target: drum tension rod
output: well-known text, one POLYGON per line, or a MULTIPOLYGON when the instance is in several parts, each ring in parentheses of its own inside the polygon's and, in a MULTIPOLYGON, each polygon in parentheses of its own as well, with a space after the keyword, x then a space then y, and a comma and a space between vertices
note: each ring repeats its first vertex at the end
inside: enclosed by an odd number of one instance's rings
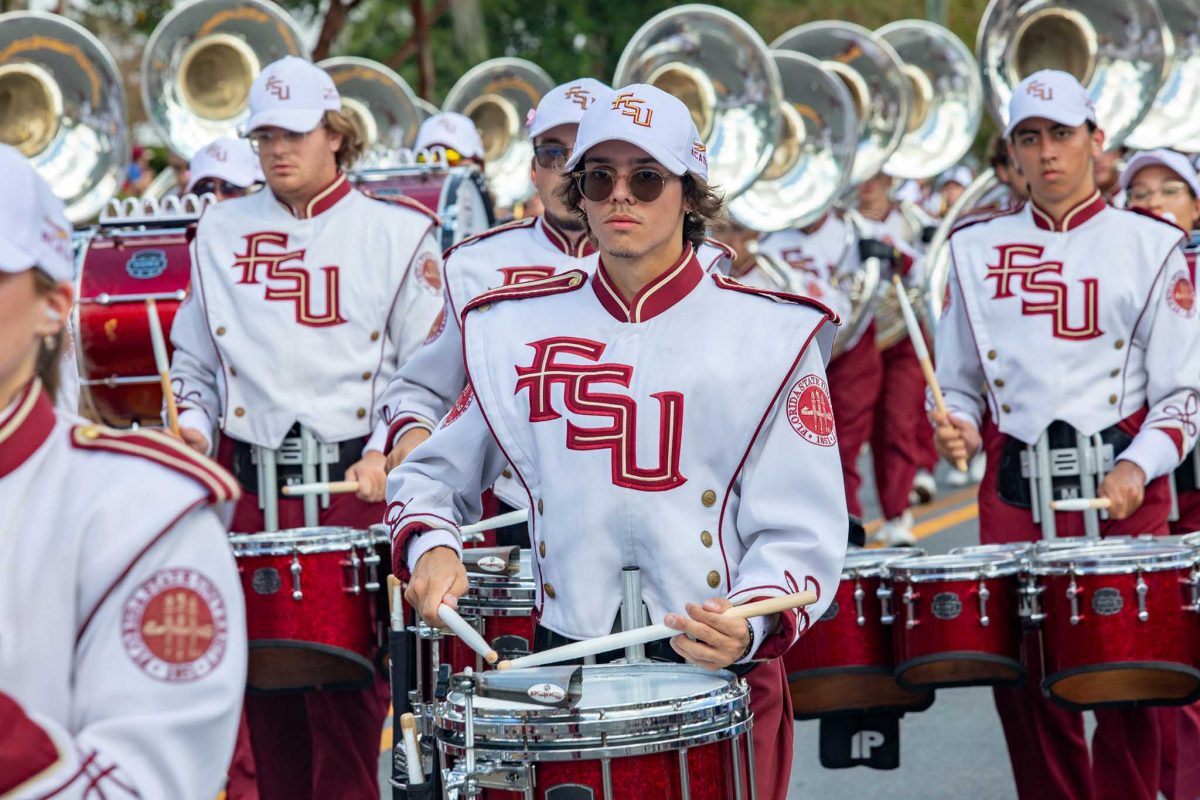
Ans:
POLYGON ((290 569, 292 575, 293 585, 293 589, 292 596, 294 601, 301 601, 303 598, 303 593, 301 589, 301 575, 302 567, 298 557, 298 549, 294 549, 292 563, 290 569))
POLYGON ((855 589, 853 594, 856 610, 856 621, 858 626, 863 627, 865 626, 866 619, 864 614, 863 601, 865 597, 865 593, 861 583, 861 577, 856 574, 855 581, 855 589))
POLYGON ((1076 581, 1077 570, 1073 563, 1069 570, 1070 580, 1066 593, 1071 605, 1071 611, 1070 624, 1077 625, 1082 621, 1082 617, 1079 612, 1079 597, 1083 592, 1078 587, 1076 581))
POLYGON ((991 622, 987 612, 987 602, 990 596, 990 590, 988 589, 984 575, 980 572, 978 593, 980 612, 980 625, 987 628, 991 622))
POLYGON ((906 608, 906 630, 911 630, 919 624, 916 618, 915 603, 916 598, 920 596, 913 591, 913 586, 910 582, 906 587, 902 597, 906 608))
POLYGON ((1144 579, 1144 571, 1142 565, 1139 564, 1137 568, 1137 578, 1136 591, 1138 602, 1138 618, 1140 622, 1147 622, 1149 618, 1146 601, 1149 589, 1148 585, 1144 579))

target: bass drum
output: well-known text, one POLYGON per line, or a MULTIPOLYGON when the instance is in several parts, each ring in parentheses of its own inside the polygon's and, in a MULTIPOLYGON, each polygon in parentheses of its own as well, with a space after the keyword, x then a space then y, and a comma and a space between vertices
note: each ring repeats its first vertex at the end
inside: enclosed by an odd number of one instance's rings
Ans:
POLYGON ((119 224, 102 221, 92 234, 79 240, 77 298, 73 319, 80 383, 80 413, 113 428, 137 425, 161 426, 162 392, 152 348, 146 301, 154 298, 170 356, 169 334, 176 311, 188 292, 190 278, 189 231, 196 224, 195 218, 136 224, 119 224))
POLYGON ((408 166, 359 170, 353 176, 357 188, 368 194, 384 200, 401 196, 416 201, 438 215, 440 220, 439 247, 444 251, 466 238, 491 228, 495 223, 493 205, 482 173, 474 167, 448 167, 412 165, 408 166))

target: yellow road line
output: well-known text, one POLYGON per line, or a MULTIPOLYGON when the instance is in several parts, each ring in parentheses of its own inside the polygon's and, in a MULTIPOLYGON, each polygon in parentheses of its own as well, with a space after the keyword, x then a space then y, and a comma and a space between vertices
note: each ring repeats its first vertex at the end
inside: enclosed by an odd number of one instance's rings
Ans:
POLYGON ((975 502, 970 504, 951 510, 934 518, 923 522, 914 526, 913 531, 915 538, 919 540, 929 537, 963 522, 978 518, 978 506, 975 502))
MULTIPOLYGON (((913 507, 912 512, 915 521, 932 516, 946 508, 959 505, 964 502, 975 500, 977 493, 978 486, 972 485, 957 490, 929 504, 913 507)), ((865 523, 866 532, 872 535, 883 523, 883 518, 876 518, 865 523)))
POLYGON ((392 719, 390 715, 385 723, 385 727, 381 735, 381 752, 387 752, 392 748, 393 741, 392 719))

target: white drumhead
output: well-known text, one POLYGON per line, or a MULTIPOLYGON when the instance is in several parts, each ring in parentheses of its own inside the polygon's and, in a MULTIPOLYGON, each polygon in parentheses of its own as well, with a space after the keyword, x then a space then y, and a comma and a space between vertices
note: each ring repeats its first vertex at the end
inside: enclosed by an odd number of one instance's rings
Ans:
MULTIPOLYGON (((584 667, 581 698, 575 709, 579 711, 593 711, 641 706, 669 705, 673 702, 719 693, 730 685, 730 673, 708 671, 681 665, 657 664, 642 664, 635 666, 606 665, 599 669, 584 667)), ((474 703, 476 709, 482 712, 490 710, 498 711, 547 710, 546 704, 516 702, 503 699, 476 697, 474 703)), ((452 695, 455 706, 463 705, 463 697, 456 693, 452 695)), ((538 667, 525 670, 532 674, 538 672, 538 667)))

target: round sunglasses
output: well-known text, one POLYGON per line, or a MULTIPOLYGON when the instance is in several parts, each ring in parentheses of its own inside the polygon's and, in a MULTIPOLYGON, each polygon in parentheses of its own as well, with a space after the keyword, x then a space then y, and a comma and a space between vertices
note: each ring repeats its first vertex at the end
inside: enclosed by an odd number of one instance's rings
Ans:
POLYGON ((609 168, 596 167, 573 174, 582 195, 591 202, 604 202, 614 193, 618 178, 625 178, 631 195, 640 202, 650 203, 658 199, 665 187, 668 176, 656 170, 646 168, 634 170, 626 177, 609 168))
POLYGON ((534 151, 536 162, 540 168, 553 170, 560 173, 564 173, 566 163, 570 157, 572 149, 560 144, 544 144, 535 146, 534 151))
POLYGON ((224 180, 210 179, 203 179, 197 182, 193 188, 193 193, 197 195, 202 195, 208 193, 218 194, 224 197, 232 197, 241 196, 247 193, 250 187, 242 187, 224 180))

